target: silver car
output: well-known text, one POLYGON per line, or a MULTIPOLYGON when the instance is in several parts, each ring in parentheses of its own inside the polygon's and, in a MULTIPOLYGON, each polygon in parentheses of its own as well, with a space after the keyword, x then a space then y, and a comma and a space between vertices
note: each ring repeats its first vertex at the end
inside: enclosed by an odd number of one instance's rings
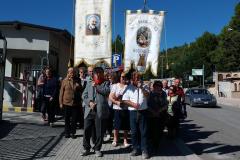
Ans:
POLYGON ((210 106, 215 107, 217 103, 215 96, 210 93, 207 89, 195 88, 190 88, 192 89, 188 89, 185 93, 185 103, 190 105, 191 107, 196 106, 210 106))

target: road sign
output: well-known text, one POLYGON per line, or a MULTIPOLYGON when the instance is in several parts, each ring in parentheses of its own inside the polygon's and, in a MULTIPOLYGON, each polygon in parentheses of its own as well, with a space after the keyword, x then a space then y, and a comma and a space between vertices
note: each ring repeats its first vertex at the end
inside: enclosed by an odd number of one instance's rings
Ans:
POLYGON ((119 53, 116 53, 112 55, 112 68, 116 68, 122 65, 122 56, 121 55, 123 54, 119 53))
POLYGON ((202 76, 203 74, 203 69, 192 69, 192 75, 197 76, 202 76))
POLYGON ((190 78, 187 80, 191 81, 195 80, 193 78, 193 76, 189 76, 188 78, 190 78))

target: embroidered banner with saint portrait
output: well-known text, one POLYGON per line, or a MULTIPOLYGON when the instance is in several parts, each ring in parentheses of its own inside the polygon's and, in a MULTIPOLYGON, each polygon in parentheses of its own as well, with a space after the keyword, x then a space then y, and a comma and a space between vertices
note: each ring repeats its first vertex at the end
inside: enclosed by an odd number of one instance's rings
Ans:
POLYGON ((163 28, 164 16, 164 11, 154 11, 150 10, 148 13, 144 13, 140 10, 136 11, 132 11, 128 10, 126 13, 126 20, 125 43, 125 50, 124 67, 125 71, 129 70, 132 63, 136 69, 140 72, 144 73, 149 66, 151 66, 151 70, 154 75, 157 75, 158 59, 160 48, 160 44, 161 36, 163 28))
POLYGON ((112 0, 76 0, 75 11, 75 48, 74 61, 75 65, 77 65, 84 61, 86 63, 90 65, 95 65, 95 64, 103 61, 110 65, 111 65, 111 55, 112 51, 111 40, 112 29, 111 24, 111 4, 112 0))

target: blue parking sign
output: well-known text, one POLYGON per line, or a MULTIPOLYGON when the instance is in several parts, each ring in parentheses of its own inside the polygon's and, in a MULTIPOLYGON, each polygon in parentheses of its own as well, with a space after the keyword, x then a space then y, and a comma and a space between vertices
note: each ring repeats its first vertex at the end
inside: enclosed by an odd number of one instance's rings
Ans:
POLYGON ((122 65, 122 58, 121 53, 116 53, 112 55, 112 68, 116 68, 122 65))

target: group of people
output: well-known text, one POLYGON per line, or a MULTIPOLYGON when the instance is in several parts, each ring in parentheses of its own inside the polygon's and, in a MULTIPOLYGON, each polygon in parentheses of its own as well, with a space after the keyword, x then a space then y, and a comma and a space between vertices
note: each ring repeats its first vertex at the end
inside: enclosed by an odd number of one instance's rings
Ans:
POLYGON ((138 72, 134 72, 130 75, 123 73, 119 74, 115 73, 105 73, 102 67, 88 67, 88 75, 85 76, 84 68, 78 68, 78 74, 74 68, 69 68, 66 77, 62 81, 60 85, 60 93, 57 92, 57 80, 51 76, 51 69, 45 69, 45 75, 39 78, 39 85, 43 95, 42 118, 46 120, 46 109, 48 114, 48 124, 53 127, 54 119, 54 107, 56 99, 59 98, 59 106, 64 110, 65 124, 65 138, 76 138, 76 125, 78 121, 83 127, 83 144, 84 152, 80 155, 85 156, 90 154, 91 149, 93 149, 97 157, 102 157, 101 147, 105 136, 109 139, 113 131, 113 138, 112 145, 115 147, 119 145, 120 140, 119 131, 123 131, 123 147, 129 147, 130 145, 128 136, 130 132, 132 149, 131 156, 136 156, 142 154, 143 158, 147 159, 158 150, 161 136, 165 128, 167 128, 167 133, 169 137, 175 137, 179 127, 180 119, 186 116, 186 109, 184 106, 184 92, 180 86, 180 80, 176 78, 174 85, 168 86, 167 80, 151 82, 147 84, 142 81, 141 76, 138 72), (91 147, 90 139, 95 146, 91 147))

